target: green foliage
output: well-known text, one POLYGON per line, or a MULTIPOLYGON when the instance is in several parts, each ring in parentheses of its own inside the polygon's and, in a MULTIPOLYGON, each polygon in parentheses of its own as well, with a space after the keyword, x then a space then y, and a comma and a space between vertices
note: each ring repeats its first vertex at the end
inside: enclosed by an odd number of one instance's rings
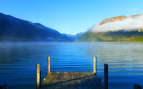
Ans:
POLYGON ((78 38, 77 41, 96 41, 97 40, 96 37, 95 33, 87 32, 85 33, 78 38))
POLYGON ((143 36, 135 36, 137 37, 133 37, 128 40, 129 41, 139 42, 143 42, 143 36))
POLYGON ((83 35, 79 37, 78 41, 91 41, 89 42, 93 41, 91 42, 100 41, 106 41, 110 42, 115 41, 122 41, 137 42, 142 42, 143 40, 143 32, 140 32, 134 31, 132 32, 100 32, 96 33, 92 32, 87 32, 83 34, 83 35))

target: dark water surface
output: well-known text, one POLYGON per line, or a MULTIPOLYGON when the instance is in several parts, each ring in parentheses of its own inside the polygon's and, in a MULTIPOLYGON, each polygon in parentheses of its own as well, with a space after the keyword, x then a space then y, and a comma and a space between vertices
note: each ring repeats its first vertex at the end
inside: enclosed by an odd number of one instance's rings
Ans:
POLYGON ((41 68, 43 78, 47 75, 47 57, 51 55, 51 71, 76 71, 78 72, 83 71, 88 72, 92 72, 93 68, 93 56, 97 56, 97 76, 103 78, 104 75, 103 70, 104 65, 102 64, 106 63, 109 64, 109 83, 110 89, 132 89, 133 85, 133 84, 137 83, 138 84, 143 85, 142 80, 143 82, 143 43, 133 43, 121 42, 123 43, 115 42, 97 42, 95 43, 0 43, 0 85, 6 84, 11 85, 12 85, 35 84, 36 64, 41 64, 41 68))

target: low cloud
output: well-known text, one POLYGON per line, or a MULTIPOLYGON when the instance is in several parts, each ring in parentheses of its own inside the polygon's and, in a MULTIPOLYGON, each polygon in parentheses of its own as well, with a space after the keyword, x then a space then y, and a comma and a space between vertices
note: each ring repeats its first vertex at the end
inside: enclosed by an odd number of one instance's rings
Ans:
POLYGON ((133 16, 129 16, 127 17, 123 20, 119 20, 111 22, 106 23, 101 25, 100 23, 97 24, 90 30, 96 32, 100 32, 115 31, 124 30, 128 31, 135 30, 141 28, 143 29, 143 15, 135 15, 133 16))

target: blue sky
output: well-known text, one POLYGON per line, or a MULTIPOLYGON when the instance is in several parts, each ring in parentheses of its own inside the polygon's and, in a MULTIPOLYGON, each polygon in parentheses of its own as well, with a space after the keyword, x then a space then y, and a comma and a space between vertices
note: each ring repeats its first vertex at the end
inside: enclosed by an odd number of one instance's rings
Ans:
POLYGON ((36 23, 37 22, 49 27, 56 29, 58 31, 63 33, 74 34, 81 32, 87 31, 89 29, 98 22, 104 19, 105 18, 116 16, 125 15, 142 14, 143 12, 143 0, 1 0, 0 3, 0 12, 6 14, 7 14, 23 19, 31 21, 36 23))

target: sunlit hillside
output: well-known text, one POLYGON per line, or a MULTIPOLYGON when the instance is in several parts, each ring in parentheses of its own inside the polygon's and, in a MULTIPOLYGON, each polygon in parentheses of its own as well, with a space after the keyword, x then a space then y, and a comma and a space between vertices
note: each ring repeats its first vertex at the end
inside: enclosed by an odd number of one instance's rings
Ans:
POLYGON ((143 41, 143 21, 142 23, 143 19, 143 15, 134 15, 130 16, 120 16, 109 18, 107 18, 102 21, 98 23, 94 26, 88 31, 83 34, 78 40, 81 41, 143 41))

